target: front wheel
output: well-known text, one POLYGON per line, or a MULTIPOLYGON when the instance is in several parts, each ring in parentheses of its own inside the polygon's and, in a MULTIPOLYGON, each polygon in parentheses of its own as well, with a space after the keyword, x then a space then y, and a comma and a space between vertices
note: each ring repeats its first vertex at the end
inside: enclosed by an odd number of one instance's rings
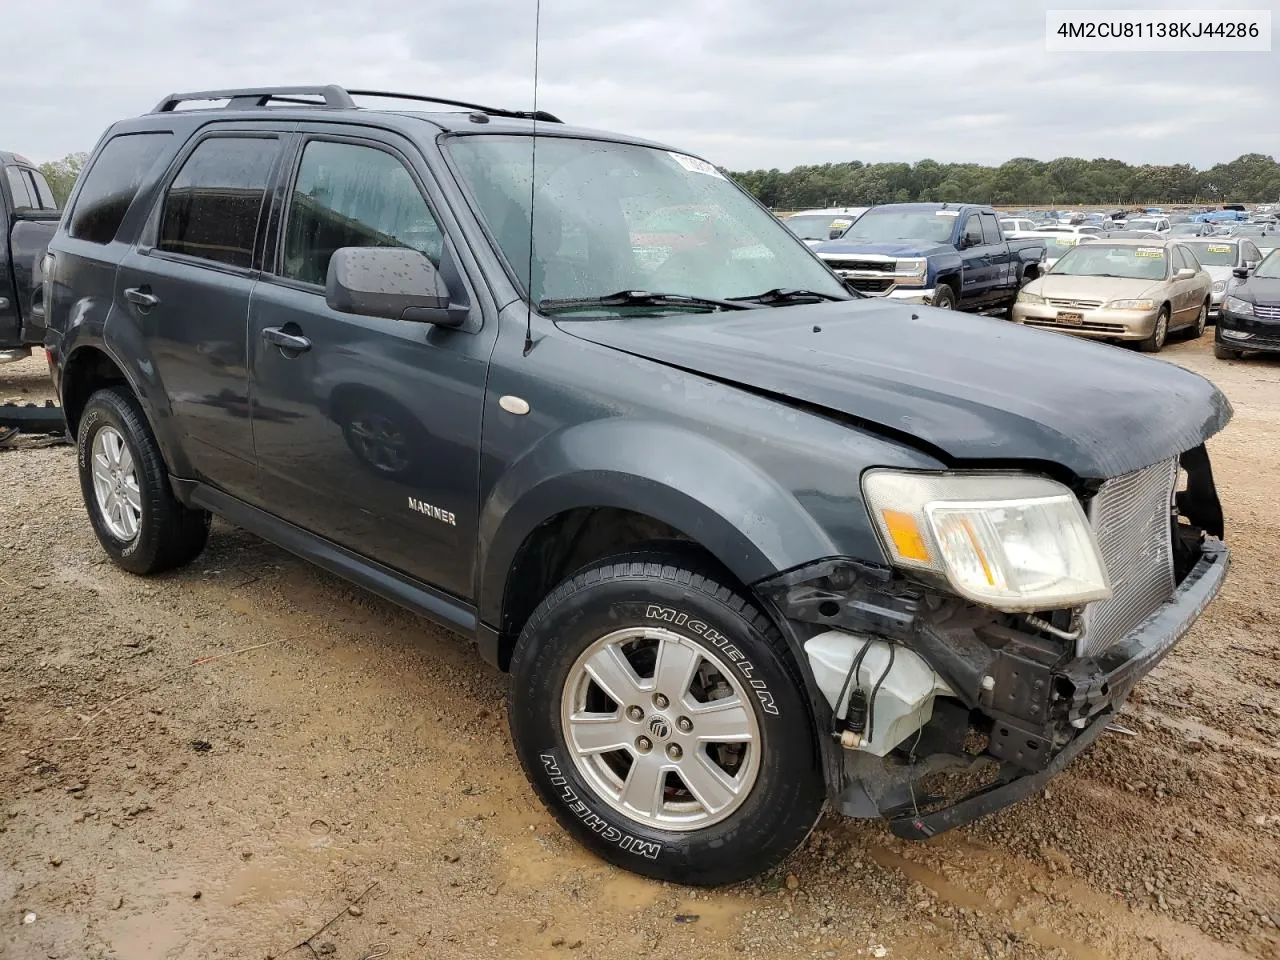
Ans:
POLYGON ((940 309, 949 310, 956 310, 956 294, 952 287, 946 284, 942 284, 937 287, 932 301, 932 305, 940 309))
POLYGON ((1167 340, 1169 326, 1170 310, 1166 304, 1160 311, 1156 320, 1152 333, 1146 338, 1137 342, 1138 349, 1143 352, 1154 353, 1159 352, 1164 346, 1167 340))
POLYGON ((1241 358, 1243 354, 1240 350, 1226 346, 1220 343, 1215 343, 1214 348, 1214 357, 1221 360, 1237 360, 1241 358))
POLYGON ((805 840, 826 798, 811 715, 784 639, 741 591, 722 584, 676 553, 646 552, 605 560, 580 571, 548 595, 524 628, 513 655, 509 718, 517 753, 540 798, 565 829, 606 861, 649 877, 686 884, 709 885, 739 882, 774 866, 805 840))

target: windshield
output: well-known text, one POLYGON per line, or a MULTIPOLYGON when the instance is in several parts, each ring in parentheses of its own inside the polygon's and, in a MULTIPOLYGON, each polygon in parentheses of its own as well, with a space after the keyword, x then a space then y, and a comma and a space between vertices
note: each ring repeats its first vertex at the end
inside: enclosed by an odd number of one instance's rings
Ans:
POLYGON ((1276 250, 1264 258, 1254 272, 1253 277, 1265 279, 1280 279, 1280 250, 1276 250))
MULTIPOLYGON (((705 160, 640 145, 550 136, 537 139, 535 166, 530 136, 481 135, 456 137, 448 145, 465 185, 518 281, 533 301, 601 298, 622 291, 640 291, 722 299, 751 296, 779 288, 811 290, 845 300, 850 296, 841 284, 783 225, 705 160), (530 202, 533 206, 532 257, 530 251, 530 202)), ((615 305, 596 308, 597 313, 635 312, 635 306, 615 305)))
POLYGON ((1228 243, 1200 242, 1189 242, 1185 244, 1194 254, 1202 266, 1234 266, 1237 258, 1236 245, 1228 243))
POLYGON ((1047 259, 1054 260, 1061 258, 1067 253, 1074 249, 1079 242, 1079 238, 1073 234, 1064 234, 1056 236, 1044 237, 1047 259))
POLYGON ((1133 230, 1148 230, 1155 231, 1158 226, 1158 221, 1150 219, 1131 219, 1126 222, 1126 228, 1133 230))
POLYGON ((1172 226, 1170 230, 1170 235, 1186 235, 1195 236, 1203 234, 1206 230, 1205 225, 1198 223, 1179 223, 1172 226))
POLYGON ((956 211, 925 212, 890 210, 879 211, 872 209, 861 216, 845 235, 844 239, 865 242, 890 242, 900 240, 930 241, 937 243, 949 243, 957 218, 956 211))
POLYGON ((1167 276, 1167 254, 1162 246, 1123 245, 1094 241, 1076 247, 1055 264, 1050 272, 1056 275, 1087 276, 1106 276, 1133 279, 1162 280, 1167 276))
POLYGON ((821 215, 798 215, 787 218, 783 223, 798 237, 805 240, 829 240, 832 230, 844 231, 854 220, 853 215, 840 215, 825 214, 821 215))

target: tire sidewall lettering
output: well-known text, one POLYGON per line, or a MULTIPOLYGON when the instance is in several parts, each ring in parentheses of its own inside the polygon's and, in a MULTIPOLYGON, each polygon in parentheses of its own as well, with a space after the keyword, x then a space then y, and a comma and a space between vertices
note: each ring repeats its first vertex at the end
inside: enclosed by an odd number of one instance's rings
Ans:
POLYGON ((662 852, 663 844, 636 836, 621 829, 594 811, 583 801, 564 771, 554 748, 544 748, 539 755, 543 774, 557 799, 588 828, 605 841, 611 843, 632 854, 651 860, 656 860, 662 852))
POLYGON ((765 714, 777 716, 781 713, 766 680, 756 676, 757 668, 729 638, 698 616, 678 608, 656 603, 646 603, 643 619, 671 628, 687 631, 702 640, 706 640, 719 655, 741 674, 747 686, 755 696, 765 714))

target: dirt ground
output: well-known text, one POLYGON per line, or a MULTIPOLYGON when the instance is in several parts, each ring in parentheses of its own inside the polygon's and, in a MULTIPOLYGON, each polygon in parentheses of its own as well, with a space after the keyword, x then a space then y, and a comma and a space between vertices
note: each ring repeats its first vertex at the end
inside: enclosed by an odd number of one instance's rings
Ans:
MULTIPOLYGON (((216 522, 208 551, 187 570, 147 581, 107 563, 86 522, 70 448, 25 439, 0 450, 0 956, 15 958, 202 958, 564 958, 879 957, 937 960, 1280 957, 1280 361, 1214 361, 1207 338, 1171 347, 1163 356, 1212 377, 1232 398, 1237 418, 1211 445, 1236 562, 1223 595, 1176 650, 1137 690, 1123 721, 1133 735, 1108 734, 1037 797, 978 824, 919 845, 897 841, 882 825, 826 817, 803 852, 759 882, 707 892, 643 881, 601 863, 570 841, 537 803, 514 758, 504 719, 505 678, 480 662, 465 643, 224 523, 216 522)), ((0 401, 48 396, 42 359, 0 368, 0 401)))

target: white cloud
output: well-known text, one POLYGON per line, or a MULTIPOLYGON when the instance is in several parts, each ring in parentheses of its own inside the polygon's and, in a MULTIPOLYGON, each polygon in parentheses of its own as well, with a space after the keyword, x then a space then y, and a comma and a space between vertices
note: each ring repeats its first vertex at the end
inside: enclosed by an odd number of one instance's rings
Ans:
MULTIPOLYGON (((1096 5, 1096 0, 906 0, 888 5, 847 0, 655 0, 635 5, 583 0, 543 0, 540 106, 578 124, 665 140, 733 167, 779 167, 855 159, 999 162, 1014 156, 1108 156, 1136 163, 1188 162, 1203 167, 1248 152, 1280 154, 1280 131, 1266 115, 1280 71, 1276 54, 1047 54, 1044 49, 1044 9, 1096 5)), ((6 37, 43 38, 38 42, 9 42, 0 69, 0 146, 44 159, 91 147, 108 123, 147 110, 170 91, 269 83, 339 83, 410 90, 525 108, 532 103, 534 0, 312 1, 302 6, 270 0, 52 0, 43 4, 11 4, 5 15, 6 37)), ((1223 0, 1218 6, 1258 5, 1256 0, 1223 0)))

